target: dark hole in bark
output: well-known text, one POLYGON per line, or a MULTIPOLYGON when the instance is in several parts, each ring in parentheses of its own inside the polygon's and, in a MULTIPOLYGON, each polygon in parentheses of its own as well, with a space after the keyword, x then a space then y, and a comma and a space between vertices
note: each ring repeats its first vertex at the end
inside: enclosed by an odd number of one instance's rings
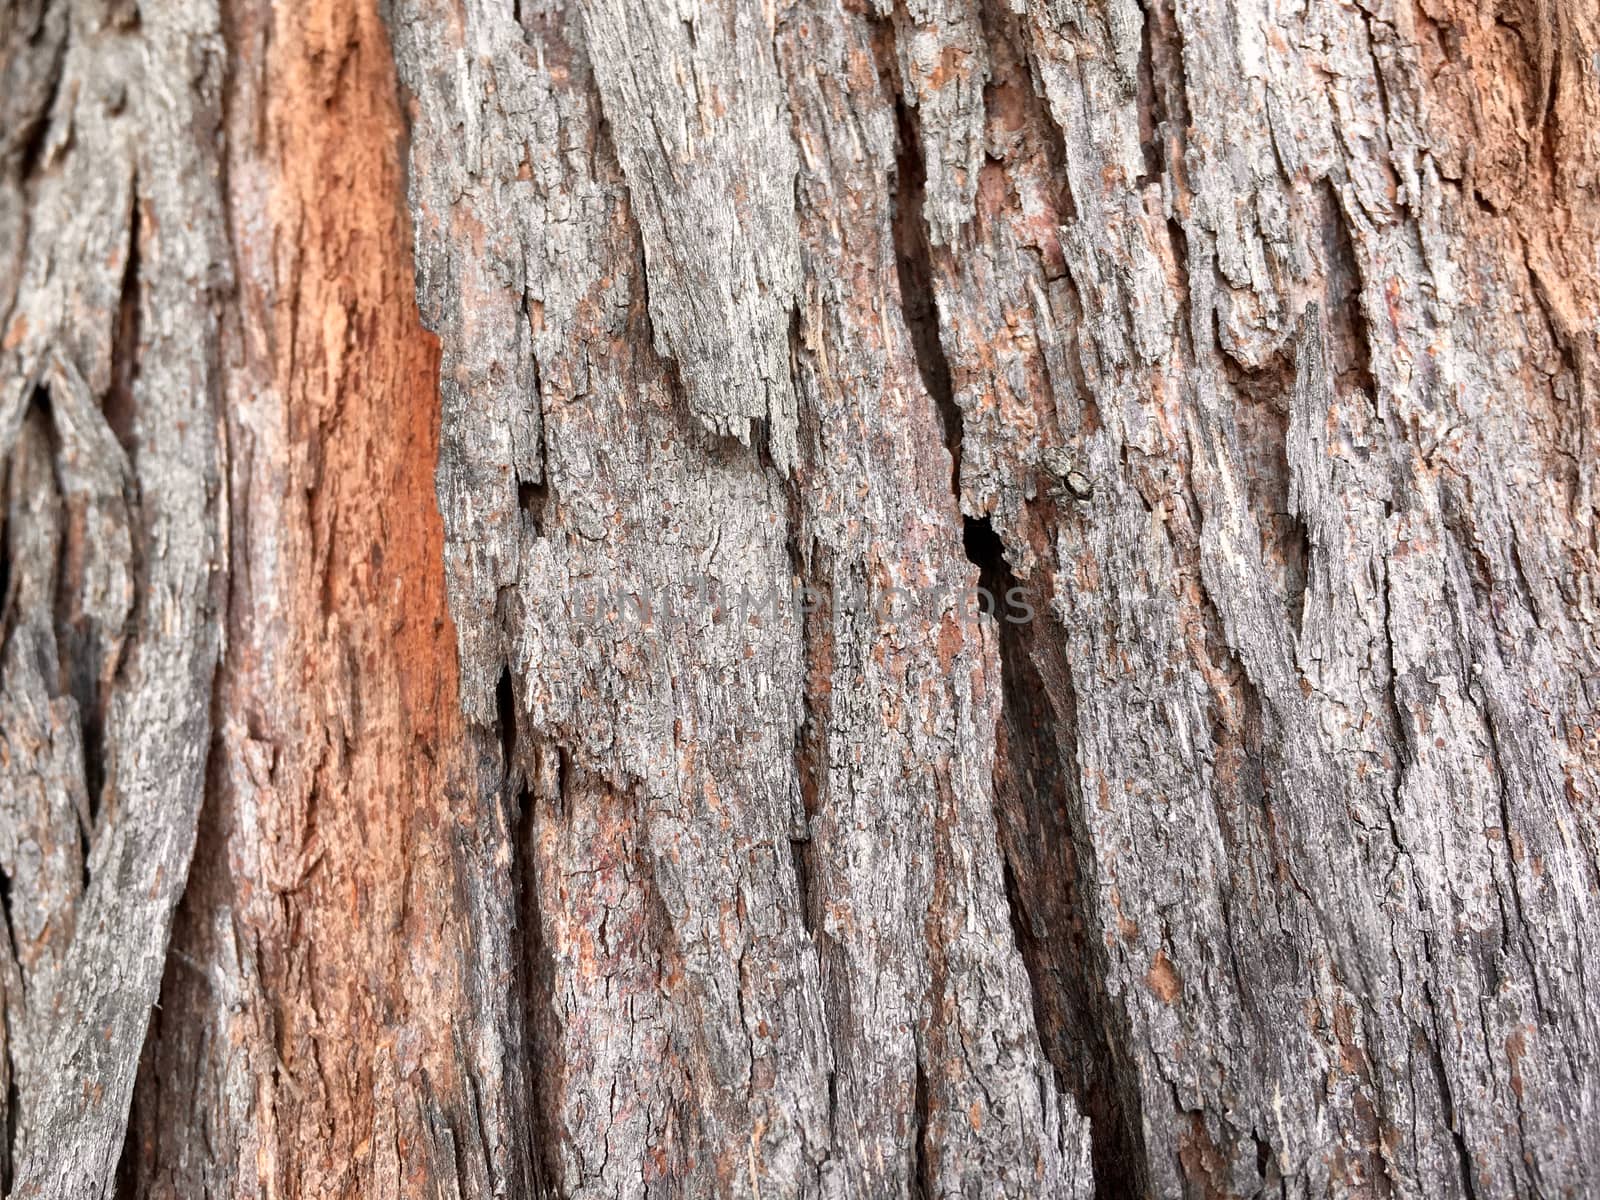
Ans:
POLYGON ((963 543, 966 556, 979 570, 979 610, 990 617, 999 617, 1006 593, 1013 581, 1009 567, 1004 558, 1003 544, 988 517, 976 518, 968 516, 963 518, 963 543))
POLYGON ((537 536, 543 536, 545 513, 548 496, 548 487, 544 481, 524 481, 518 482, 518 505, 522 512, 527 515, 537 536))
POLYGON ((516 705, 509 667, 503 666, 496 685, 497 724, 503 766, 508 792, 511 788, 515 765, 517 730, 516 705))

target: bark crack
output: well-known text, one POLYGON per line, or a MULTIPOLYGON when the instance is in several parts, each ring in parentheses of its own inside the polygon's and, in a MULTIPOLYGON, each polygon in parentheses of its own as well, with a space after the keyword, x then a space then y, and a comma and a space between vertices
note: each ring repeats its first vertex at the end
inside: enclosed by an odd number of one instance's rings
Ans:
MULTIPOLYGON (((1033 630, 1032 615, 1050 610, 1044 592, 1020 588, 990 516, 962 515, 963 551, 977 571, 979 611, 997 624, 1003 699, 997 738, 995 803, 1006 894, 1017 951, 1030 978, 1035 1036, 1052 1067, 1057 1088, 1072 1095, 1090 1125, 1092 1174, 1099 1196, 1138 1194, 1146 1174, 1137 1113, 1137 1091, 1119 1049, 1129 1042, 1110 1033, 1117 1009, 1108 994, 1101 961, 1083 934, 1091 924, 1083 910, 1075 844, 1088 845, 1076 797, 1076 714, 1064 661, 1048 688, 1031 656, 1043 646, 1033 630), (1064 694, 1068 711, 1057 712, 1051 696, 1064 694), (1030 862, 1030 851, 1057 859, 1030 862)), ((934 253, 923 207, 926 180, 916 113, 897 90, 894 101, 898 135, 892 217, 901 302, 920 377, 939 412, 951 461, 951 492, 960 505, 964 420, 940 337, 934 253)), ((925 1150, 924 1078, 919 1061, 918 1163, 923 1174, 930 1169, 925 1150)))
POLYGON ((1018 584, 987 521, 969 520, 969 554, 979 566, 981 592, 994 597, 1001 667, 1002 706, 995 763, 996 820, 1016 948, 1030 977, 1036 1033, 1060 1089, 1072 1095, 1090 1124, 1091 1166, 1097 1196, 1141 1195, 1147 1174, 1139 1111, 1139 1094, 1126 1053, 1132 1034, 1107 985, 1103 949, 1089 933, 1099 925, 1085 898, 1095 894, 1087 866, 1095 860, 1077 775, 1077 708, 1064 653, 1036 632, 1033 622, 1018 619, 1025 611, 1049 612, 1045 585, 1038 580, 1018 584))
POLYGON ((959 500, 963 417, 955 398, 951 370, 941 345, 930 234, 924 212, 926 174, 915 112, 897 91, 895 98, 897 133, 897 154, 891 218, 902 313, 914 351, 919 377, 936 406, 943 426, 945 446, 951 455, 951 491, 959 500))

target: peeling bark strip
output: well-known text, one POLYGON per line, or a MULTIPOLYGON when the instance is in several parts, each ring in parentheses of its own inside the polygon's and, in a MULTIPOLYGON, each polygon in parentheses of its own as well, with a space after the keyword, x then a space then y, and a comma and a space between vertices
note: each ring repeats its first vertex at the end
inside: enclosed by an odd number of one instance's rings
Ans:
POLYGON ((0 983, 0 1187, 15 1196, 1578 1197, 1600 1192, 1600 911, 1600 588, 1595 460, 1600 428, 1600 13, 1582 0, 1291 5, 1224 0, 387 1, 275 6, 263 0, 23 0, 0 13, 0 983), (1030 622, 970 602, 980 585, 1030 622))

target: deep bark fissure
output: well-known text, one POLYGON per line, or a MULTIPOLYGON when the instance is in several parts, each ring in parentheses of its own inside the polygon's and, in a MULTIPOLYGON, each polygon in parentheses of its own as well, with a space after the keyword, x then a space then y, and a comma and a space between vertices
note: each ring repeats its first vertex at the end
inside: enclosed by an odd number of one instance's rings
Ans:
POLYGON ((141 206, 138 195, 140 177, 136 171, 129 183, 134 194, 129 220, 127 256, 119 293, 116 319, 111 342, 111 385, 102 403, 102 410, 113 433, 125 452, 131 454, 135 450, 133 424, 135 413, 134 389, 139 377, 139 349, 142 333, 140 236, 141 206))
POLYGON ((1291 503, 1291 466, 1288 459, 1290 403, 1297 375, 1292 343, 1259 368, 1251 368, 1222 348, 1221 328, 1213 327, 1218 357, 1236 398, 1232 415, 1239 455, 1247 466, 1245 481, 1251 501, 1250 506, 1261 535, 1262 563, 1272 574, 1291 629, 1297 637, 1301 633, 1312 548, 1309 530, 1291 503))
POLYGON ((1369 397, 1377 395, 1377 382, 1372 369, 1371 352, 1372 332, 1362 298, 1363 281, 1360 263, 1343 199, 1333 180, 1325 180, 1320 192, 1324 247, 1329 269, 1325 279, 1322 309, 1328 320, 1328 338, 1333 355, 1334 386, 1340 396, 1358 391, 1369 397))
POLYGON ((1149 124, 1152 132, 1164 135, 1166 143, 1157 150, 1165 190, 1176 199, 1190 190, 1185 158, 1185 150, 1193 119, 1188 97, 1189 84, 1184 58, 1184 43, 1171 0, 1148 0, 1144 5, 1141 66, 1149 65, 1150 88, 1147 96, 1140 87, 1140 104, 1149 103, 1149 124))
POLYGON ((793 753, 800 809, 796 816, 799 827, 791 831, 789 840, 799 913, 809 936, 817 943, 819 935, 819 896, 815 887, 815 849, 810 825, 821 810, 827 786, 828 704, 824 689, 825 678, 832 635, 833 599, 829 590, 822 588, 822 576, 807 560, 824 552, 813 540, 811 556, 803 554, 796 531, 800 524, 799 499, 792 484, 787 486, 790 498, 788 550, 791 570, 799 604, 802 664, 806 681, 793 753))
MULTIPOLYGON (((87 547, 84 526, 91 501, 70 487, 62 459, 76 450, 64 440, 58 404, 47 380, 41 377, 33 391, 30 409, 39 413, 51 454, 51 484, 66 516, 52 551, 55 573, 52 590, 56 606, 53 616, 54 656, 57 677, 47 683, 74 702, 78 721, 80 768, 87 808, 79 808, 80 866, 79 895, 89 886, 89 861, 105 783, 105 721, 109 687, 121 662, 111 661, 107 672, 95 673, 93 659, 96 648, 82 613, 72 611, 85 585, 87 547)), ((73 412, 78 421, 99 416, 97 410, 73 412)), ((62 398, 64 402, 75 407, 82 401, 62 398)), ((129 622, 137 615, 130 611, 129 622)))
MULTIPOLYGON (((539 828, 539 792, 523 786, 518 793, 514 870, 519 899, 517 908, 520 937, 519 988, 525 1043, 522 1048, 528 1086, 532 1093, 527 1100, 531 1145, 529 1157, 539 1195, 558 1195, 557 1181, 561 1180, 559 1130, 550 1117, 546 1101, 561 1070, 556 1034, 555 969, 545 937, 534 843, 539 828)), ((560 813, 566 784, 565 750, 557 747, 545 751, 546 778, 542 785, 549 793, 549 807, 560 813)))
MULTIPOLYGON (((6 157, 11 160, 4 165, 28 187, 36 176, 40 167, 51 126, 51 117, 56 107, 65 73, 63 67, 68 41, 61 30, 35 30, 36 43, 42 40, 52 59, 42 73, 49 81, 47 90, 36 107, 30 107, 21 128, 5 136, 6 157)), ((24 215, 29 206, 24 204, 24 215)))
MULTIPOLYGON (((17 1082, 19 1065, 13 1050, 15 1027, 11 1001, 8 996, 3 1010, 0 1014, 0 1031, 4 1036, 3 1056, 0 1060, 0 1067, 4 1072, 4 1111, 0 1123, 0 1133, 4 1139, 0 1146, 0 1195, 9 1195, 13 1180, 13 1172, 20 1118, 20 1096, 17 1082)), ((0 934, 4 939, 4 945, 0 947, 0 960, 6 985, 19 978, 16 963, 17 940, 13 919, 11 874, 0 868, 0 934)), ((0 611, 0 622, 5 615, 0 611)))
POLYGON ((913 1111, 915 1128, 911 1182, 916 1191, 917 1200, 934 1200, 938 1194, 934 1183, 934 1169, 928 1146, 928 1134, 932 1116, 930 1091, 922 1052, 920 1047, 916 1059, 913 1111))
POLYGON ((1164 146, 1159 139, 1168 136, 1167 121, 1164 99, 1159 90, 1159 81, 1171 77, 1157 69, 1155 35, 1152 27, 1157 17, 1157 2, 1145 4, 1145 15, 1141 22, 1140 51, 1135 89, 1140 123, 1140 137, 1143 156, 1143 169, 1135 184, 1141 189, 1148 183, 1161 181, 1168 166, 1164 146))
POLYGON ((10 1060, 8 1051, 8 1066, 6 1072, 5 1092, 4 1147, 0 1149, 0 1190, 9 1195, 15 1179, 15 1151, 21 1108, 21 1097, 17 1080, 16 1064, 10 1060))
MULTIPOLYGON (((562 1069, 554 987, 555 968, 545 936, 537 842, 545 819, 564 820, 569 772, 566 749, 522 732, 515 686, 509 666, 503 667, 496 686, 497 735, 501 754, 501 792, 506 809, 511 855, 509 882, 515 893, 512 905, 512 955, 514 1012, 520 1041, 511 1048, 517 1059, 513 1073, 525 1079, 530 1094, 522 1098, 521 1109, 526 1115, 528 1144, 518 1158, 531 1172, 537 1196, 557 1195, 553 1182, 560 1179, 559 1136, 546 1111, 545 1099, 562 1069)), ((485 1144, 483 1162, 494 1162, 490 1147, 485 1144)), ((474 1103, 481 1105, 473 1079, 474 1103)))
MULTIPOLYGON (((1430 1066, 1438 1088, 1446 1126, 1450 1136, 1466 1200, 1477 1200, 1476 1171, 1472 1154, 1461 1128, 1453 1091, 1440 1047, 1444 1033, 1440 1010, 1429 983, 1424 982, 1423 988, 1434 1027, 1430 1035, 1424 1035, 1430 1066)), ((1433 962, 1431 939, 1424 934, 1425 957, 1431 968, 1433 962)))
MULTIPOLYGON (((1083 914, 1066 809, 1077 789, 1065 779, 1075 762, 1063 766, 1057 755, 1056 730, 1069 731, 1077 717, 1054 713, 1045 685, 1031 659, 1032 624, 1018 621, 1008 602, 1024 594, 1007 560, 1004 542, 988 516, 962 515, 963 554, 977 570, 979 618, 993 620, 998 635, 1002 701, 996 740, 995 816, 1001 829, 1002 876, 1015 947, 1030 980, 1035 1038, 1051 1064, 1057 1087, 1066 1089, 1089 1122, 1092 1173, 1097 1196, 1138 1195, 1146 1175, 1137 1130, 1137 1089, 1119 1074, 1129 1070, 1108 1028, 1118 1010, 1081 934, 1089 919, 1083 914), (1051 845, 1050 832, 1070 860, 1063 868, 1029 871, 1030 887, 1019 882, 1017 867, 1024 845, 1051 845), (1032 837, 1007 839, 1001 775, 1015 779, 1014 798, 1032 837), (1045 937, 1034 935, 1029 902, 1054 909, 1045 937), (1074 941, 1075 953, 1065 962, 1054 946, 1064 935, 1074 941), (1056 801, 1058 816, 1042 819, 1042 809, 1056 801)), ((897 142, 892 215, 901 304, 921 380, 937 408, 951 460, 951 492, 960 504, 964 422, 941 337, 935 285, 935 253, 923 209, 926 180, 916 113, 898 88, 894 89, 897 142)), ((1066 160, 1062 131, 1047 119, 1057 163, 1066 160)), ((1038 590, 1027 590, 1035 615, 1047 615, 1051 607, 1038 590)), ((985 7, 986 22, 1003 36, 1010 23, 985 7)), ((1076 216, 1070 190, 1063 185, 1061 196, 1068 221, 1076 216)), ((1079 390, 1093 413, 1093 395, 1085 383, 1079 390)), ((926 1120, 918 1129, 919 1161, 927 1165, 921 1149, 926 1120)), ((919 1098, 926 1082, 919 1056, 919 1098)), ((1080 382, 1083 377, 1073 354, 1072 365, 1080 382)), ((895 79, 892 62, 881 73, 895 79)))
MULTIPOLYGON (((951 456, 951 492, 959 499, 963 418, 955 396, 950 369, 941 344, 930 239, 924 211, 926 178, 915 112, 896 89, 895 98, 897 149, 891 216, 902 315, 913 349, 919 378, 934 403, 943 426, 945 445, 951 456)), ((885 71, 893 78, 894 65, 890 62, 885 71)))
MULTIPOLYGON (((984 86, 984 107, 992 125, 994 116, 1010 104, 1020 108, 1026 128, 1035 132, 1052 182, 1052 198, 1059 223, 1067 226, 1080 218, 1067 178, 1068 146, 1064 132, 1044 98, 1037 92, 1037 78, 1030 64, 1028 39, 1020 14, 1000 0, 978 0, 978 17, 992 60, 990 75, 984 86)), ((1035 245, 1047 278, 1063 269, 1043 253, 1044 247, 1035 245)), ((986 153, 986 163, 1010 168, 1009 153, 996 157, 992 147, 986 153)))
POLYGON ((10 509, 9 501, 11 468, 8 460, 0 456, 0 636, 9 628, 11 617, 10 610, 15 601, 11 589, 12 579, 10 509))
POLYGON ((510 668, 503 665, 496 684, 496 727, 501 756, 501 764, 504 775, 504 786, 508 794, 516 792, 521 772, 520 761, 517 754, 517 708, 510 668))
MULTIPOLYGON (((1080 847, 1088 843, 1072 738, 1077 719, 1065 661, 1052 661, 1052 681, 1047 681, 1036 664, 1035 655, 1060 656, 1006 605, 995 614, 1002 682, 1002 704, 995 773, 996 815, 1013 933, 1031 984, 1036 1032, 1059 1086, 1071 1094, 1089 1123, 1092 1174, 1098 1196, 1139 1195, 1147 1177, 1139 1131, 1138 1098, 1124 1050, 1131 1033, 1117 1029, 1120 1009, 1107 988, 1100 950, 1085 934, 1098 920, 1084 905, 1089 894, 1080 847), (1055 698, 1064 697, 1070 708, 1058 711, 1055 698)), ((980 571, 980 588, 999 599, 1020 594, 1043 620, 1050 610, 1038 585, 1021 587, 1000 551, 999 539, 981 536, 968 541, 980 571)))
MULTIPOLYGON (((537 436, 538 442, 538 459, 537 478, 528 478, 519 473, 517 483, 517 496, 519 508, 530 522, 534 536, 544 537, 550 497, 550 477, 548 435, 542 410, 544 389, 540 375, 539 361, 536 355, 530 359, 530 393, 539 416, 537 436)), ((522 319, 532 324, 534 318, 525 296, 522 305, 522 319)))

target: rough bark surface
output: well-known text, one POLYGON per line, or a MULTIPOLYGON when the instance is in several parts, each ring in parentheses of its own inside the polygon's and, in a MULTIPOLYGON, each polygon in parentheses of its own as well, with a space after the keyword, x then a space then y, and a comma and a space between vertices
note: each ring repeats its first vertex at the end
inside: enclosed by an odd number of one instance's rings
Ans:
POLYGON ((1600 732, 1600 494, 1600 15, 1590 0, 699 0, 310 0, 18 0, 0 13, 0 986, 0 1185, 15 1196, 1580 1197, 1600 1193, 1600 732))

